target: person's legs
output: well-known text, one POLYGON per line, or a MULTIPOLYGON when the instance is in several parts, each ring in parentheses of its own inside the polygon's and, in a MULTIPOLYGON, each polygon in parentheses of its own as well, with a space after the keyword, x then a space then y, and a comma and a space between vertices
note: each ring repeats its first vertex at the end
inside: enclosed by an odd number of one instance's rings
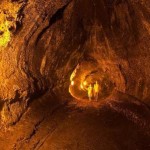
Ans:
POLYGON ((94 100, 96 100, 96 92, 94 91, 93 97, 94 95, 94 100))
POLYGON ((91 101, 91 97, 89 95, 89 101, 91 101))
POLYGON ((98 101, 98 92, 96 92, 96 101, 98 101))

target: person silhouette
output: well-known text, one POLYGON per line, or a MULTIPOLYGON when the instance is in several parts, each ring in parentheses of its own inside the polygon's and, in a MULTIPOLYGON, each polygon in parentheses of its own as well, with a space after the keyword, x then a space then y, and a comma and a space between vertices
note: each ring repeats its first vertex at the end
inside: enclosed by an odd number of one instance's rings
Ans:
POLYGON ((93 88, 91 84, 90 85, 88 88, 88 95, 89 101, 91 101, 93 96, 93 88))
POLYGON ((98 101, 99 91, 99 85, 97 81, 96 82, 94 85, 94 97, 96 101, 98 101))

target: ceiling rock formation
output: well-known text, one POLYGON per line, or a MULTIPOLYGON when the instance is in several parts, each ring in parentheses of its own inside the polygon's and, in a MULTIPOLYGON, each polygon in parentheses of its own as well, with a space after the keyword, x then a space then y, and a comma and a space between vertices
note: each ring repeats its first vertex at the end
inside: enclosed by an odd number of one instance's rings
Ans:
POLYGON ((5 33, 9 32, 10 39, 3 42, 8 42, 6 46, 0 45, 0 86, 1 108, 1 119, 4 124, 13 124, 17 122, 25 111, 30 101, 43 93, 50 88, 52 93, 58 95, 59 98, 64 100, 70 97, 68 90, 70 82, 70 76, 79 63, 82 67, 83 62, 94 64, 102 71, 104 75, 107 74, 109 79, 113 85, 115 90, 131 95, 149 104, 150 83, 149 79, 150 71, 149 63, 150 53, 150 5, 148 0, 140 0, 136 1, 130 0, 65 0, 58 0, 52 1, 48 0, 22 1, 18 0, 14 1, 8 0, 9 1, 3 0, 0 4, 1 12, 4 16, 0 24, 6 24, 5 18, 13 18, 10 22, 14 26, 8 26, 5 31, 0 30, 1 35, 0 40, 5 37, 5 33), (10 10, 14 10, 11 6, 16 6, 14 15, 10 10), (15 16, 7 17, 10 13, 15 16), (8 8, 2 7, 3 5, 8 6, 8 8))

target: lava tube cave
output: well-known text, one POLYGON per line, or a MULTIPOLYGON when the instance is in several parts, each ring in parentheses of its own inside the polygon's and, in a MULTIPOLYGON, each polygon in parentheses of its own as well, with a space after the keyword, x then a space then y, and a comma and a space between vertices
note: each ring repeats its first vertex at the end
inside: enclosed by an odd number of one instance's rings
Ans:
POLYGON ((49 0, 1 0, 0 3, 0 150, 150 150, 150 64, 150 4, 149 0, 49 0))

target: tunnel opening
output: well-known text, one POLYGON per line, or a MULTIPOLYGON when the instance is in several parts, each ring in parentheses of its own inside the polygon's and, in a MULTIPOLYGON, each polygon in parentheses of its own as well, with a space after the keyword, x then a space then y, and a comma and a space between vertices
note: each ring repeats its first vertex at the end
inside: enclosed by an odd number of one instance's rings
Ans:
POLYGON ((102 70, 98 65, 96 62, 88 61, 84 61, 77 65, 75 69, 72 73, 70 77, 70 81, 69 92, 73 98, 74 97, 77 100, 79 100, 83 102, 84 103, 89 103, 94 104, 92 103, 99 104, 103 100, 110 96, 115 86, 113 82, 111 80, 108 74, 102 71, 102 70), (92 88, 92 93, 91 100, 89 96, 89 91, 90 85, 92 88), (98 99, 97 96, 94 94, 96 94, 96 90, 98 93, 98 99), (96 88, 96 84, 98 84, 98 88, 96 88))

